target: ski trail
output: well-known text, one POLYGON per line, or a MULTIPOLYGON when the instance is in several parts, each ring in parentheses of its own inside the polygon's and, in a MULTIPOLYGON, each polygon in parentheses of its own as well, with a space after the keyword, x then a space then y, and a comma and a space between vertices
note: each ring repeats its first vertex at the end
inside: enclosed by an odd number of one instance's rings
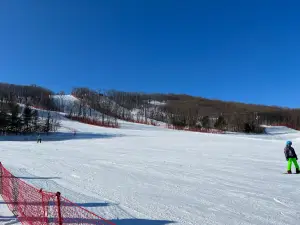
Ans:
POLYGON ((282 202, 276 198, 273 198, 274 201, 278 203, 287 207, 288 207, 288 205, 282 202))
MULTIPOLYGON (((61 136, 71 136, 70 130, 65 128, 57 135, 52 135, 51 140, 45 140, 42 145, 32 142, 5 140, 9 137, 3 137, 0 149, 2 162, 14 175, 19 176, 25 181, 37 187, 54 192, 60 191, 64 197, 117 224, 124 224, 162 225, 172 223, 180 225, 214 225, 231 224, 248 225, 252 224, 267 225, 291 225, 298 224, 300 217, 299 211, 300 205, 300 190, 296 188, 299 184, 299 180, 294 177, 281 175, 286 166, 283 150, 285 143, 284 139, 292 139, 297 150, 300 143, 300 132, 283 135, 278 132, 273 135, 249 135, 237 134, 219 135, 205 134, 149 128, 128 123, 120 129, 101 128, 67 120, 63 120, 61 125, 78 130, 78 138, 61 138, 61 136), (84 133, 84 137, 80 137, 80 132, 84 133)), ((1 214, 0 208, 0 216, 9 217, 9 214, 1 214)))

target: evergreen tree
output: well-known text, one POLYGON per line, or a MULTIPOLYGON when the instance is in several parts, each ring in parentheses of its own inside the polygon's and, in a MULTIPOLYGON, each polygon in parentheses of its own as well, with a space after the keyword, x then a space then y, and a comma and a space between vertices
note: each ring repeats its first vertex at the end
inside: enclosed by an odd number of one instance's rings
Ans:
POLYGON ((8 124, 8 117, 7 113, 6 113, 2 111, 0 113, 0 130, 1 132, 5 132, 7 128, 8 124))
POLYGON ((36 111, 35 109, 32 113, 32 123, 34 132, 38 132, 39 130, 39 123, 38 125, 39 117, 37 109, 36 111))
POLYGON ((32 120, 32 109, 27 105, 26 105, 23 112, 22 116, 24 128, 25 133, 27 133, 31 132, 32 128, 31 124, 32 120))
POLYGON ((49 111, 48 114, 45 124, 44 128, 44 132, 46 132, 48 134, 49 133, 51 129, 51 123, 50 122, 51 116, 49 111))
POLYGON ((244 124, 244 132, 247 133, 253 132, 253 128, 250 123, 249 124, 248 122, 244 124))
POLYGON ((173 126, 180 127, 185 127, 187 124, 185 118, 181 116, 176 116, 178 115, 174 116, 171 118, 171 123, 173 126))
POLYGON ((20 131, 21 126, 22 128, 22 122, 19 116, 19 106, 17 104, 11 103, 10 106, 10 112, 11 114, 8 119, 8 131, 13 133, 18 134, 20 131))
POLYGON ((216 129, 224 130, 224 129, 227 125, 225 118, 223 116, 219 116, 214 126, 216 129))
POLYGON ((204 116, 206 117, 203 117, 201 121, 202 123, 202 127, 208 129, 210 125, 209 126, 210 121, 208 116, 204 116))

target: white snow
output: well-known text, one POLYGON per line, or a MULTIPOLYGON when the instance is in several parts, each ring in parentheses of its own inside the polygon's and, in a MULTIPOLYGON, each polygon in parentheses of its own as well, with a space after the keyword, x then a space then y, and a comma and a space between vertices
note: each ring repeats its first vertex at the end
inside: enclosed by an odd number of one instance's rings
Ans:
POLYGON ((52 95, 51 97, 56 100, 58 101, 62 101, 63 104, 68 103, 72 103, 80 100, 77 99, 77 98, 72 95, 52 95))
MULTIPOLYGON (((282 151, 287 138, 293 141, 296 150, 300 155, 300 133, 283 127, 268 128, 265 135, 221 134, 207 134, 169 130, 157 127, 123 122, 120 129, 103 128, 66 120, 61 121, 63 128, 60 133, 43 138, 42 144, 17 138, 1 138, 0 149, 1 161, 11 172, 39 188, 55 192, 60 191, 62 195, 118 225, 161 225, 174 223, 180 225, 236 225, 240 224, 281 225, 298 224, 300 219, 300 200, 299 177, 295 175, 283 175, 287 165, 282 151), (76 130, 78 135, 74 136, 71 130, 76 130)), ((2 211, 3 205, 0 209, 0 223, 14 220, 8 212, 2 211)))
POLYGON ((269 134, 285 134, 289 135, 293 133, 294 134, 298 134, 298 131, 294 130, 293 129, 282 126, 265 126, 266 132, 269 134))
POLYGON ((18 220, 16 216, 14 216, 12 212, 9 209, 1 197, 0 198, 0 224, 7 225, 15 224, 20 225, 22 224, 18 221, 18 220))
POLYGON ((158 101, 155 100, 152 100, 151 102, 150 100, 150 104, 155 105, 164 105, 167 103, 158 101))

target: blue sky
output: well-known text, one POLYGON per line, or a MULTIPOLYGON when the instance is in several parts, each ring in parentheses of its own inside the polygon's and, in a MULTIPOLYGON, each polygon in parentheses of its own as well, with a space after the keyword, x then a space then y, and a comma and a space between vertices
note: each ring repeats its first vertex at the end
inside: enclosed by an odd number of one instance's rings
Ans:
POLYGON ((64 90, 69 92, 72 87, 85 86, 94 89, 118 89, 126 91, 160 92, 167 93, 183 93, 217 99, 293 107, 300 107, 299 90, 298 85, 300 81, 300 3, 293 1, 266 0, 236 1, 213 0, 209 1, 167 0, 91 0, 87 1, 63 0, 40 1, 36 0, 21 1, 13 0, 1 0, 0 8, 0 81, 21 84, 38 84, 56 91, 64 90))

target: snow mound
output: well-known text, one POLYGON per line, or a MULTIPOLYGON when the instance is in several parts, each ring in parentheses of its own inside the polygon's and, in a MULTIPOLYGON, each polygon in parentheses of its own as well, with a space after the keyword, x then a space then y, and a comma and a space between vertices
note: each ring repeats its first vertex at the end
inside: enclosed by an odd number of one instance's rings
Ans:
POLYGON ((276 133, 276 135, 281 134, 292 134, 299 133, 300 135, 300 132, 296 130, 283 126, 264 126, 265 128, 266 133, 269 134, 275 135, 276 133))

